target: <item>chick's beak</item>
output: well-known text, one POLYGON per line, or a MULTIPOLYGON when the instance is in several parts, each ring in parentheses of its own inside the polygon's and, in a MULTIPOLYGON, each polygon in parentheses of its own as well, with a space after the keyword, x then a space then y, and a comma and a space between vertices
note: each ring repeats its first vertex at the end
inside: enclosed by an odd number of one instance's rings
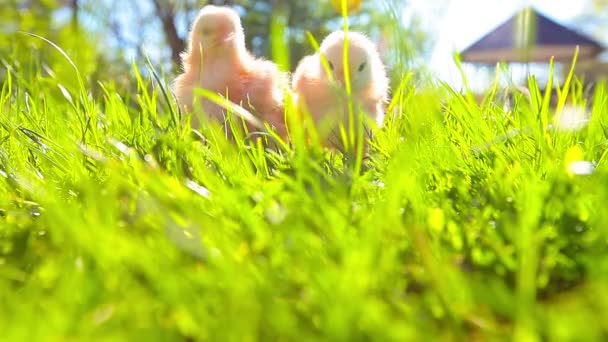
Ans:
POLYGON ((216 40, 217 44, 221 44, 233 40, 235 36, 235 34, 234 30, 228 27, 220 27, 217 32, 215 38, 215 42, 216 40))
POLYGON ((235 35, 234 32, 232 32, 226 35, 224 35, 223 39, 220 39, 220 41, 224 42, 228 42, 234 39, 235 35))
POLYGON ((337 71, 335 74, 335 80, 339 85, 343 86, 345 84, 344 75, 343 71, 337 71))
POLYGON ((219 33, 221 34, 216 35, 214 40, 214 44, 217 46, 219 46, 226 43, 231 42, 234 38, 235 37, 234 33, 227 34, 223 33, 219 33))

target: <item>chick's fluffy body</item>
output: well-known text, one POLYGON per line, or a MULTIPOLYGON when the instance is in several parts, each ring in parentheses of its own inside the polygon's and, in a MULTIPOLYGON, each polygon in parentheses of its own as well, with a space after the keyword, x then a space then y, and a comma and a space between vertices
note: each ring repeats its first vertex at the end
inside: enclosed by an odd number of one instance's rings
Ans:
MULTIPOLYGON (((231 101, 242 106, 263 120, 275 126, 280 132, 284 131, 283 114, 283 88, 287 81, 285 75, 271 62, 255 58, 246 49, 243 29, 238 14, 230 8, 207 5, 201 9, 191 28, 188 50, 182 54, 183 73, 176 78, 174 88, 179 105, 187 111, 201 110, 212 119, 224 120, 226 109, 207 99, 195 94, 195 88, 203 88, 227 97, 231 101)), ((195 127, 199 123, 194 122, 195 127)))
POLYGON ((300 111, 307 111, 316 123, 320 124, 324 121, 330 121, 334 125, 341 123, 346 124, 348 119, 348 103, 345 96, 346 73, 350 74, 351 98, 354 104, 355 114, 365 113, 373 119, 377 125, 381 125, 384 118, 384 107, 387 100, 388 80, 384 66, 374 44, 362 34, 355 32, 336 31, 327 36, 321 44, 319 53, 304 58, 299 64, 294 73, 292 84, 295 94, 296 103, 300 111), (344 64, 343 50, 346 43, 348 47, 348 65, 344 64), (322 58, 325 58, 330 69, 331 76, 324 70, 322 58))

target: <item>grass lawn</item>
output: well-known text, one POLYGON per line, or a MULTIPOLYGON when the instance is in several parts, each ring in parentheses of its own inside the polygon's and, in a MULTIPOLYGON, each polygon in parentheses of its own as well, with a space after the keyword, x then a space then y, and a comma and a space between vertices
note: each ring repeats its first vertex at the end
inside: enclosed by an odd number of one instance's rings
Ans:
POLYGON ((559 89, 557 109, 549 107, 549 94, 540 92, 533 78, 530 82, 531 98, 517 97, 513 108, 507 111, 492 91, 481 104, 443 84, 418 90, 407 76, 394 91, 386 126, 374 136, 369 159, 346 158, 299 139, 275 152, 238 138, 235 145, 224 140, 218 127, 203 127, 204 142, 190 129, 187 117, 180 117, 169 94, 165 94, 153 76, 128 75, 139 80, 136 94, 120 94, 109 80, 90 85, 66 62, 66 80, 38 65, 29 70, 7 61, 0 95, 0 329, 3 341, 78 340, 207 340, 211 341, 372 340, 605 340, 608 336, 608 209, 608 159, 608 98, 604 85, 596 86, 593 99, 585 102, 579 82, 567 80, 559 89), (573 103, 586 106, 593 112, 587 125, 576 130, 560 130, 554 116, 563 106, 568 95, 573 103))

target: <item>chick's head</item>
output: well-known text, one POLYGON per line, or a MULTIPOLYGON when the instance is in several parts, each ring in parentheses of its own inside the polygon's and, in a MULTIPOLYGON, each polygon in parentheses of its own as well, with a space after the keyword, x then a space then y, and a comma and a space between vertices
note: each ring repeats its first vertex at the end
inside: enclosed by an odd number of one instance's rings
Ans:
MULTIPOLYGON (((348 70, 351 87, 353 91, 363 89, 370 85, 373 81, 374 75, 374 68, 377 63, 381 63, 378 54, 374 45, 369 39, 362 34, 355 32, 350 32, 336 31, 327 36, 323 41, 320 47, 320 52, 326 59, 334 80, 341 85, 345 84, 345 76, 346 70, 348 70), (344 62, 344 47, 346 43, 348 48, 347 66, 344 62)), ((321 74, 327 77, 326 73, 321 74)))
POLYGON ((192 48, 197 49, 201 48, 204 52, 219 51, 227 49, 244 47, 244 33, 238 13, 230 8, 211 5, 207 5, 201 9, 192 27, 191 35, 192 48))

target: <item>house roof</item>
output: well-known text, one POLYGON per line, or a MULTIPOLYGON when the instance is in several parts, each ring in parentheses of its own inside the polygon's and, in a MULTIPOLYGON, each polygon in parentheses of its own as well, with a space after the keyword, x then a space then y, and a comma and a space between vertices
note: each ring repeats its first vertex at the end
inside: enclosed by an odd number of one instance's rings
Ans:
POLYGON ((587 59, 595 57, 604 49, 599 43, 587 36, 564 26, 543 15, 533 8, 529 7, 521 10, 506 21, 488 33, 461 52, 462 60, 467 62, 484 63, 511 62, 548 62, 552 56, 555 61, 568 62, 572 60, 577 46, 579 47, 578 59, 587 59))

